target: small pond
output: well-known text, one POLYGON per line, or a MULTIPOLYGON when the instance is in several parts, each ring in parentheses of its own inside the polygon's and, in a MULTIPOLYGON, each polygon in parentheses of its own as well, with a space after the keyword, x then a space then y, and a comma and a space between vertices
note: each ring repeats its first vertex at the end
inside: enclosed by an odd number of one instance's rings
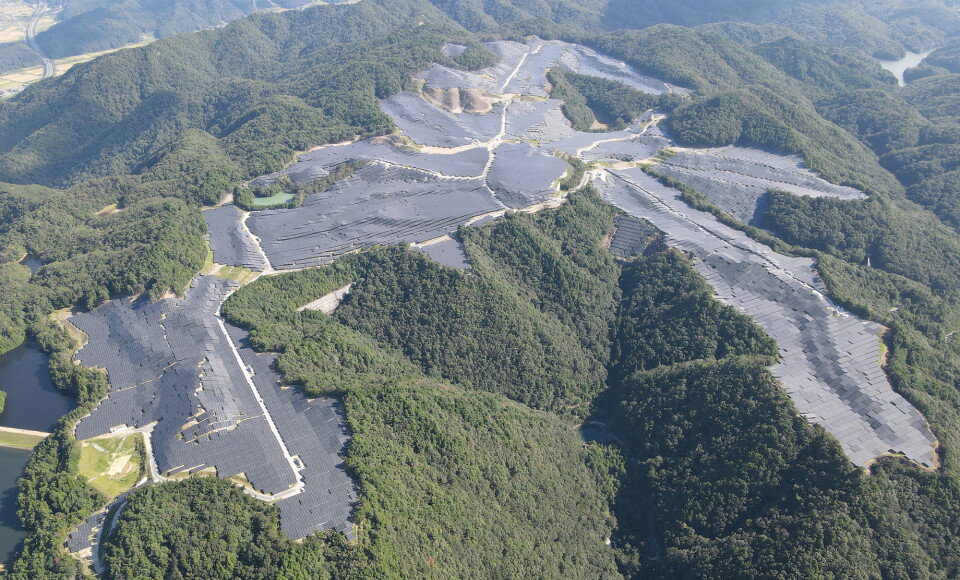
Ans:
POLYGON ((31 274, 35 274, 40 268, 43 264, 41 259, 38 255, 32 254, 27 254, 19 263, 26 266, 30 268, 31 274))
POLYGON ((31 451, 0 447, 0 563, 9 563, 27 535, 26 531, 22 528, 16 513, 17 507, 17 480, 21 475, 31 455, 31 451))
POLYGON ((0 415, 0 426, 50 432, 61 417, 76 407, 73 397, 56 389, 49 377, 48 364, 48 357, 37 349, 36 344, 25 343, 5 354, 0 355, 0 389, 7 393, 4 410, 0 415))

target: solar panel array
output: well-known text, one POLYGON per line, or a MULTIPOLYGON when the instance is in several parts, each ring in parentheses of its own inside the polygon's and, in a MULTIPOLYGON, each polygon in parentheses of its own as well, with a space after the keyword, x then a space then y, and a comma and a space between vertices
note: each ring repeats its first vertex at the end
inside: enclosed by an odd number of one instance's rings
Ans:
POLYGON ((492 112, 483 114, 462 113, 458 115, 439 108, 426 101, 417 94, 409 91, 405 91, 380 102, 384 112, 391 117, 399 128, 417 144, 441 147, 457 147, 475 141, 485 142, 500 133, 502 105, 496 106, 492 112))
POLYGON ((411 167, 437 173, 450 177, 479 177, 488 161, 489 153, 486 148, 480 147, 450 154, 431 154, 393 146, 381 140, 370 139, 342 145, 330 145, 301 155, 296 163, 283 171, 259 177, 251 182, 255 185, 268 186, 276 181, 279 176, 284 175, 288 176, 294 184, 301 185, 319 177, 325 176, 338 165, 353 161, 375 161, 380 160, 398 165, 411 167))
POLYGON ((357 489, 345 470, 341 456, 349 439, 341 403, 333 398, 307 399, 298 389, 281 387, 280 377, 273 369, 276 353, 257 354, 249 345, 247 331, 227 324, 228 332, 234 340, 244 364, 252 369, 254 381, 290 453, 299 458, 303 466, 301 473, 305 486, 301 493, 276 502, 281 514, 281 527, 292 539, 299 539, 315 532, 332 528, 353 538, 353 528, 349 516, 357 499, 357 489))
POLYGON ((757 204, 768 190, 779 190, 803 196, 816 197, 825 196, 849 200, 866 198, 863 193, 853 188, 835 185, 824 180, 804 167, 802 159, 797 156, 783 156, 754 149, 738 147, 722 148, 680 152, 654 167, 657 171, 671 177, 704 194, 712 203, 736 216, 741 222, 757 224, 763 208, 757 204))
POLYGON ((503 205, 495 200, 480 179, 443 179, 418 170, 372 163, 358 170, 353 177, 339 182, 324 192, 307 196, 301 208, 253 212, 247 222, 249 229, 260 238, 262 247, 275 269, 286 269, 324 264, 345 253, 379 244, 394 244, 402 241, 421 242, 448 234, 474 216, 502 209, 503 205))
MULTIPOLYGON (((567 164, 552 154, 557 150, 580 155, 585 161, 629 162, 647 159, 673 143, 655 126, 645 128, 649 113, 624 131, 600 134, 574 131, 555 102, 514 100, 487 115, 453 114, 439 109, 411 92, 384 101, 384 109, 415 142, 440 146, 456 146, 498 135, 503 120, 504 141, 495 141, 492 164, 485 165, 485 147, 452 155, 425 154, 368 141, 341 147, 327 147, 303 156, 289 171, 292 179, 308 179, 350 158, 379 159, 324 193, 308 197, 302 209, 253 212, 248 223, 276 268, 296 268, 326 263, 345 253, 376 244, 425 241, 450 232, 473 217, 507 207, 520 208, 548 199, 554 193, 549 184, 562 174, 567 164)), ((835 434, 855 464, 892 450, 931 465, 935 440, 918 412, 893 390, 879 366, 879 328, 833 310, 823 296, 826 291, 810 260, 787 258, 721 224, 713 216, 687 208, 675 192, 635 169, 611 173, 603 189, 610 200, 632 215, 645 218, 666 234, 665 240, 697 257, 696 268, 716 287, 719 298, 755 318, 780 345, 783 361, 773 369, 800 410, 835 434)), ((688 184, 747 223, 753 220, 766 190, 777 189, 802 195, 857 199, 864 197, 859 191, 830 184, 806 169, 797 156, 780 156, 746 148, 730 147, 698 151, 683 151, 657 165, 658 170, 688 184)), ((545 95, 545 67, 556 66, 623 81, 651 92, 666 90, 666 85, 648 80, 616 61, 572 45, 535 40, 528 45, 508 42, 490 43, 502 62, 476 74, 435 66, 419 76, 440 89, 469 88, 545 95)), ((641 252, 649 234, 642 222, 625 220, 611 244, 614 251, 626 257, 641 252)))
POLYGON ((296 484, 296 477, 266 419, 216 317, 221 302, 237 283, 209 276, 197 277, 183 299, 169 299, 154 303, 144 299, 111 301, 91 312, 74 315, 70 320, 89 336, 89 342, 75 356, 83 365, 107 369, 110 386, 108 396, 76 426, 76 438, 85 439, 109 433, 113 427, 124 425, 140 428, 158 420, 151 439, 157 465, 162 474, 184 470, 193 472, 212 466, 224 477, 243 473, 255 488, 268 493, 279 493, 296 484))
POLYGON ((105 507, 90 515, 73 530, 68 535, 63 547, 72 554, 76 554, 90 548, 94 558, 98 557, 98 536, 109 512, 116 507, 124 504, 127 498, 136 488, 120 494, 108 503, 105 507))
POLYGON ((612 254, 621 258, 630 258, 641 254, 652 239, 656 238, 662 233, 647 220, 629 215, 621 215, 616 218, 615 222, 616 230, 611 242, 609 249, 612 254))
POLYGON ((602 143, 595 147, 583 152, 582 159, 588 162, 598 161, 629 162, 634 162, 648 159, 656 155, 658 151, 673 144, 663 136, 647 135, 641 135, 630 140, 602 143))
POLYGON ((816 274, 812 259, 784 257, 717 221, 711 214, 694 210, 679 200, 679 192, 664 186, 638 169, 610 173, 605 183, 598 180, 598 188, 609 201, 631 215, 645 218, 666 234, 669 243, 694 255, 696 268, 716 290, 719 299, 752 318, 779 344, 781 362, 772 369, 800 412, 835 435, 854 464, 862 465, 883 453, 896 452, 927 466, 935 464, 934 437, 916 408, 893 390, 880 366, 880 326, 837 311, 824 297, 825 286, 816 274))
POLYGON ((245 231, 241 223, 242 213, 239 209, 231 204, 204 211, 204 218, 208 226, 210 247, 213 253, 213 258, 216 263, 232 266, 240 266, 262 272, 266 267, 266 262, 249 233, 245 231))
POLYGON ((550 199, 555 192, 552 186, 552 182, 562 176, 568 167, 568 163, 558 157, 544 153, 541 149, 525 143, 505 143, 496 149, 494 161, 489 171, 487 183, 502 203, 511 208, 518 209, 550 199))
POLYGON ((461 243, 456 239, 449 239, 419 248, 422 252, 427 254, 431 259, 443 265, 459 269, 469 269, 470 265, 464 251, 461 243))

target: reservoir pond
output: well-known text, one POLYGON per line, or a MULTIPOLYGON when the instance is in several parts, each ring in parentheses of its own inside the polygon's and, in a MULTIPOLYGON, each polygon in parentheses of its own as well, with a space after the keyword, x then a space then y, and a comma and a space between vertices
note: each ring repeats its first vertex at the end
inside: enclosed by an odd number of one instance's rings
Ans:
POLYGON ((932 51, 928 51, 921 53, 916 53, 908 51, 904 57, 895 61, 879 60, 880 65, 885 69, 892 73, 897 79, 900 86, 905 86, 904 76, 904 72, 908 69, 915 67, 921 63, 932 51))
POLYGON ((72 410, 76 405, 73 398, 68 394, 60 392, 53 384, 49 376, 47 355, 39 351, 34 343, 25 343, 5 354, 0 355, 0 389, 7 393, 5 407, 0 416, 0 427, 8 427, 48 432, 53 429, 60 417, 72 410))
POLYGON ((16 513, 17 507, 17 480, 22 474, 31 455, 31 451, 0 447, 0 563, 9 563, 27 535, 26 531, 22 528, 16 513))

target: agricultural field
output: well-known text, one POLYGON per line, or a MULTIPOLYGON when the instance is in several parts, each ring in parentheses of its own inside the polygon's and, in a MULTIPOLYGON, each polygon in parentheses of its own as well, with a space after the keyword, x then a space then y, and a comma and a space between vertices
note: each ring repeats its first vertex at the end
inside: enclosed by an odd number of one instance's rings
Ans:
MULTIPOLYGON (((0 74, 0 94, 12 95, 21 90, 28 85, 37 82, 43 78, 43 67, 38 65, 31 67, 14 70, 0 74)), ((73 67, 77 65, 91 61, 100 56, 112 53, 117 51, 146 45, 156 39, 151 36, 145 36, 138 42, 119 48, 93 52, 53 60, 55 67, 55 76, 63 75, 73 67)))

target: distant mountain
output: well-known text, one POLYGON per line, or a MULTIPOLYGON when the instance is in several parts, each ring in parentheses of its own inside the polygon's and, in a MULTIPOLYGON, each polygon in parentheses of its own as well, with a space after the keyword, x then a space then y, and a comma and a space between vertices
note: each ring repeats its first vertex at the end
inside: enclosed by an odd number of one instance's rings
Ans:
MULTIPOLYGON (((65 0, 56 25, 37 35, 37 43, 46 54, 55 59, 90 52, 120 47, 138 41, 142 35, 152 35, 160 38, 183 32, 216 27, 258 11, 299 8, 320 3, 315 0, 194 0, 65 0)), ((339 3, 344 0, 332 0, 325 3, 339 3)))

